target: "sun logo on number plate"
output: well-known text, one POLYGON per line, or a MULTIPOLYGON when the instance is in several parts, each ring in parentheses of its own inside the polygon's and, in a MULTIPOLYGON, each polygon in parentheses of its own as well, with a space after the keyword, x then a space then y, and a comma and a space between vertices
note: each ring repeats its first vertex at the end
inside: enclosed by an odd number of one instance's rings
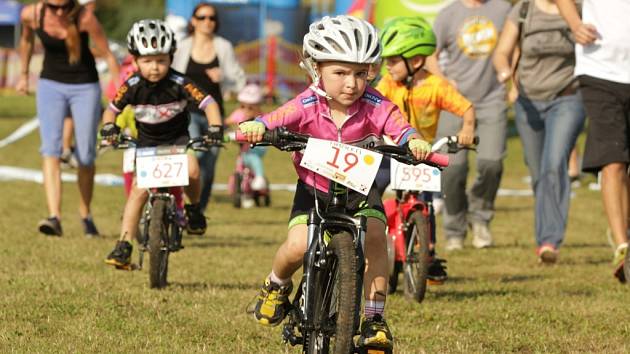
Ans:
POLYGON ((368 165, 372 165, 375 161, 374 162, 374 157, 370 155, 366 155, 364 158, 364 162, 368 165))

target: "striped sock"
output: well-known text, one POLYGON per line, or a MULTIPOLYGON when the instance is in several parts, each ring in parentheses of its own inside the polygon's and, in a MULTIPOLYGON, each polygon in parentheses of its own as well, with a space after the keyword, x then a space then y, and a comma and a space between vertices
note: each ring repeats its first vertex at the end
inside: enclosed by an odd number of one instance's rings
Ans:
POLYGON ((382 317, 383 317, 384 313, 384 309, 385 303, 384 301, 365 300, 364 312, 364 316, 367 318, 371 318, 378 314, 382 317))

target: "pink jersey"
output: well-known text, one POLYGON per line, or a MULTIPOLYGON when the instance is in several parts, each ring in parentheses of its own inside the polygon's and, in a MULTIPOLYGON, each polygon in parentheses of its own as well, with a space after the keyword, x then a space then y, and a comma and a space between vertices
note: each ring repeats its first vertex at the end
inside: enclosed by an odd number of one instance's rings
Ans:
MULTIPOLYGON (((367 87, 363 95, 348 108, 348 116, 339 129, 332 119, 326 99, 307 89, 296 97, 277 109, 256 119, 265 124, 267 129, 272 129, 282 126, 293 132, 307 134, 315 138, 330 140, 361 147, 370 147, 380 144, 384 135, 391 137, 398 145, 406 142, 409 135, 415 132, 396 106, 371 87, 367 87)), ((293 161, 299 178, 307 184, 325 192, 328 190, 329 180, 301 166, 302 153, 296 151, 293 155, 293 161)))

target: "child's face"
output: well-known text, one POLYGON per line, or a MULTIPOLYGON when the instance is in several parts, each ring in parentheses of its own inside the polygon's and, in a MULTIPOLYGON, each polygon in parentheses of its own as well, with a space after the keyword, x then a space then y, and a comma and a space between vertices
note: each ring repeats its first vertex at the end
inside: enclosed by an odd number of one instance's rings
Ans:
MULTIPOLYGON (((408 74, 408 70, 406 65, 402 56, 391 57, 385 58, 386 67, 389 73, 395 81, 401 81, 405 80, 408 74)), ((421 56, 416 56, 407 60, 411 69, 417 69, 423 67, 425 58, 421 56)))
POLYGON ((360 64, 340 62, 323 62, 318 64, 318 69, 323 85, 324 89, 329 96, 343 106, 348 107, 358 99, 363 94, 368 82, 369 64, 360 64))
POLYGON ((142 77, 151 82, 157 82, 164 78, 167 74, 171 63, 170 55, 166 54, 161 54, 159 55, 154 55, 140 56, 136 58, 136 65, 142 77))

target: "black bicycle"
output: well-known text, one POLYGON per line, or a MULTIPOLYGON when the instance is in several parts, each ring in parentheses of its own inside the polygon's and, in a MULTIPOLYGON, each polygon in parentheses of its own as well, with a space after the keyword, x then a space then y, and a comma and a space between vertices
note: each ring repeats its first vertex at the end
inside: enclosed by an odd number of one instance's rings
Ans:
MULTIPOLYGON (((358 334, 363 283, 364 263, 363 244, 367 227, 367 218, 363 216, 352 217, 346 208, 348 188, 331 180, 329 188, 329 201, 327 205, 320 205, 315 190, 315 207, 310 212, 308 218, 308 241, 303 263, 303 276, 288 313, 288 321, 283 327, 282 333, 284 342, 293 346, 301 344, 304 353, 332 353, 345 354, 358 352, 354 342, 354 336, 358 334)), ((290 132, 283 128, 265 132, 261 145, 271 145, 283 151, 297 151, 305 149, 309 136, 290 132)), ((393 146, 378 146, 371 149, 392 157, 404 163, 419 163, 405 148, 393 146)), ((382 349, 369 349, 369 353, 387 353, 382 349)))
MULTIPOLYGON (((172 187, 151 187, 147 188, 149 195, 141 220, 137 239, 139 246, 139 256, 138 269, 142 269, 145 251, 149 253, 149 282, 151 288, 164 288, 167 284, 167 278, 170 253, 179 251, 182 247, 182 239, 183 231, 186 227, 186 219, 178 209, 174 193, 183 193, 183 186, 176 186, 172 187)), ((151 153, 160 156, 179 154, 185 154, 188 149, 207 151, 209 145, 203 136, 198 138, 190 139, 186 145, 178 146, 162 146, 154 147, 151 153)), ((137 141, 130 137, 122 135, 118 141, 111 145, 117 149, 124 149, 137 146, 137 141)), ((101 144, 101 146, 111 146, 108 144, 101 144)))

